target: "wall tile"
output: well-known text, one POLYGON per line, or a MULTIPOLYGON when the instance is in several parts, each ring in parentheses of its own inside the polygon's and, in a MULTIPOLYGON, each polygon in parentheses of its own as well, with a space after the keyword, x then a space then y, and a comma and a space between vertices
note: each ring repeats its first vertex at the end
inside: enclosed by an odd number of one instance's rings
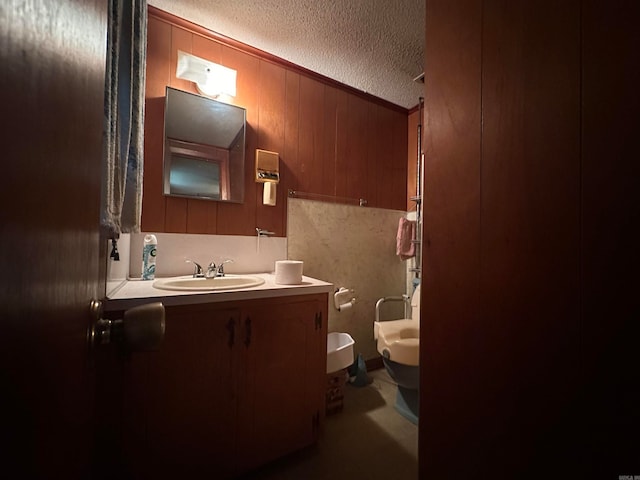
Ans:
MULTIPOLYGON (((333 283, 336 288, 342 287, 354 289, 357 301, 351 309, 339 313, 333 306, 333 297, 330 301, 328 331, 348 332, 355 339, 354 353, 361 353, 366 360, 378 356, 373 337, 373 323, 375 316, 375 302, 383 296, 399 296, 405 293, 406 271, 406 262, 400 260, 395 254, 397 228, 399 219, 405 215, 404 211, 363 207, 294 198, 288 198, 287 258, 304 261, 304 274, 316 278, 333 283)), ((387 305, 382 314, 383 319, 403 318, 402 303, 387 305)))

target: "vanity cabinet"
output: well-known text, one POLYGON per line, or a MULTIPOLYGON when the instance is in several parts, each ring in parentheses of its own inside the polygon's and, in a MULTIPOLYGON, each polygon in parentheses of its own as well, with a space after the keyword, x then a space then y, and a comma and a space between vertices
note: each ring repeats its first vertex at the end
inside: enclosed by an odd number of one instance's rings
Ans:
POLYGON ((125 391, 125 410, 128 417, 125 447, 130 468, 135 478, 183 478, 206 475, 211 478, 230 478, 311 444, 317 439, 324 412, 324 388, 326 356, 327 293, 228 302, 166 307, 166 331, 162 347, 157 351, 130 355, 125 391))

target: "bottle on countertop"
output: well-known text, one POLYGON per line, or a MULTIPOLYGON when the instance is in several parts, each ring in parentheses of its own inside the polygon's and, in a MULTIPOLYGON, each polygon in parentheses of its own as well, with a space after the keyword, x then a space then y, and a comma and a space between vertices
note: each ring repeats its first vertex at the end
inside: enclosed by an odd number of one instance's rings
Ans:
POLYGON ((151 234, 147 234, 144 238, 144 242, 142 256, 142 280, 153 280, 155 276, 156 259, 157 251, 157 239, 155 235, 151 234))

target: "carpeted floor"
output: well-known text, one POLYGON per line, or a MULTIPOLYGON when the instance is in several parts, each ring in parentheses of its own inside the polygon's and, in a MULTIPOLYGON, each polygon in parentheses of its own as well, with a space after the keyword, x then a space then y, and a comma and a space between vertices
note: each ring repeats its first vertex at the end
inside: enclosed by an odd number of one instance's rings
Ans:
POLYGON ((271 464, 242 478, 245 479, 312 480, 328 479, 335 480, 378 480, 418 480, 418 435, 417 426, 411 423, 394 410, 396 387, 385 369, 367 372, 374 382, 364 387, 356 387, 349 384, 344 386, 344 406, 341 412, 327 416, 323 433, 316 445, 271 464))

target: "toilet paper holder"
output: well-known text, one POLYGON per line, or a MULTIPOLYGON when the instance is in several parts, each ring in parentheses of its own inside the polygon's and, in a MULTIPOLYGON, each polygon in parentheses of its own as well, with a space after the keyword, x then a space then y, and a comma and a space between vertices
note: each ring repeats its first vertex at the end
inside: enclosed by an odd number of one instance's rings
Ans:
POLYGON ((263 204, 269 206, 276 206, 276 185, 280 182, 279 167, 279 153, 256 148, 255 175, 255 182, 263 184, 263 204))
POLYGON ((353 289, 348 289, 344 287, 339 287, 341 288, 335 290, 334 295, 334 304, 335 308, 339 311, 343 311, 352 307, 356 300, 353 289))

